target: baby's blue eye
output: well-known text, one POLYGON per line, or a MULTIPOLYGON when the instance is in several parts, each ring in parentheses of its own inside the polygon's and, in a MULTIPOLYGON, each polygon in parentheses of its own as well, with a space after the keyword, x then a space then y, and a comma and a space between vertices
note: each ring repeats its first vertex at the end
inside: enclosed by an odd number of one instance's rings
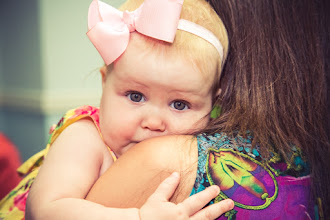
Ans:
POLYGON ((131 93, 127 94, 127 96, 131 101, 136 102, 144 102, 145 100, 144 96, 140 93, 138 92, 129 92, 131 93))
POLYGON ((171 103, 171 107, 176 109, 177 110, 181 111, 184 110, 188 109, 189 107, 187 103, 183 101, 174 101, 171 103))

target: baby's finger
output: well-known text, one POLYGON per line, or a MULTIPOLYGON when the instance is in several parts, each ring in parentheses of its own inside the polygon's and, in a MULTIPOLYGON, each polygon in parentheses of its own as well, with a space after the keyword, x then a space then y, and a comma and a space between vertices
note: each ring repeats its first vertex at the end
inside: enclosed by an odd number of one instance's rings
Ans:
POLYGON ((194 220, 203 220, 207 219, 211 220, 215 219, 224 213, 234 208, 234 203, 231 199, 228 199, 221 201, 205 208, 198 212, 189 219, 194 220))
POLYGON ((168 177, 159 185, 155 191, 149 198, 150 201, 150 199, 152 200, 165 201, 163 200, 167 201, 170 199, 173 194, 179 183, 180 178, 179 173, 175 172, 168 177))
POLYGON ((178 205, 182 206, 183 210, 190 216, 194 215, 197 212, 201 209, 207 204, 214 198, 219 194, 220 190, 218 186, 214 185, 213 185, 198 193, 190 197, 189 197, 181 203, 178 205))

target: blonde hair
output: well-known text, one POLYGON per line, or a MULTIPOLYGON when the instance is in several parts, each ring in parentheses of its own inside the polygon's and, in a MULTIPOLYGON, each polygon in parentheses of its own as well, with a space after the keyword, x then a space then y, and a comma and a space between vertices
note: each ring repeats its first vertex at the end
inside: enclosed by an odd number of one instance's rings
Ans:
MULTIPOLYGON (((217 14, 209 4, 204 0, 185 0, 181 12, 181 18, 195 23, 211 31, 220 41, 223 47, 223 60, 221 60, 218 52, 215 47, 204 39, 190 33, 184 31, 178 30, 176 34, 174 42, 171 44, 147 37, 140 34, 132 34, 134 39, 139 41, 139 45, 146 49, 150 49, 153 51, 157 51, 173 54, 191 60, 194 65, 203 73, 205 72, 216 71, 213 87, 213 91, 216 92, 219 88, 219 80, 224 63, 228 53, 228 45, 229 43, 226 29, 223 23, 217 14)), ((132 11, 138 8, 143 2, 143 0, 127 0, 120 8, 120 10, 125 11, 125 10, 132 11)))

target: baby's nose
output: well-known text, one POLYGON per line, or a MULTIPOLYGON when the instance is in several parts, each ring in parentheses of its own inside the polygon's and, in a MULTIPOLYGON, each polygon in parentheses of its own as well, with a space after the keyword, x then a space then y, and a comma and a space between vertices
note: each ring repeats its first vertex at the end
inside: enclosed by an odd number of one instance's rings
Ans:
POLYGON ((148 129, 152 131, 163 132, 166 130, 166 125, 163 116, 159 113, 154 112, 152 113, 146 114, 141 123, 141 127, 144 129, 148 129))

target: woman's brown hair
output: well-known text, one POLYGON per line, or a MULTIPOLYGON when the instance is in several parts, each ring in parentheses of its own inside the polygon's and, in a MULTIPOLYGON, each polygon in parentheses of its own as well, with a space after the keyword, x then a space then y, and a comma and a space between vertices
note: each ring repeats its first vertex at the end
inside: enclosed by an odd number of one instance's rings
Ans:
POLYGON ((222 112, 221 116, 211 122, 205 130, 206 133, 239 131, 243 136, 248 130, 253 133, 254 145, 259 145, 263 156, 267 157, 268 151, 274 148, 285 158, 292 149, 292 144, 301 149, 310 165, 313 190, 315 196, 322 199, 323 213, 329 217, 330 178, 329 133, 329 64, 329 16, 327 12, 328 6, 326 1, 295 0, 208 0, 217 12, 227 28, 230 44, 228 57, 222 75, 221 82, 223 90, 217 101, 221 106, 222 112))

